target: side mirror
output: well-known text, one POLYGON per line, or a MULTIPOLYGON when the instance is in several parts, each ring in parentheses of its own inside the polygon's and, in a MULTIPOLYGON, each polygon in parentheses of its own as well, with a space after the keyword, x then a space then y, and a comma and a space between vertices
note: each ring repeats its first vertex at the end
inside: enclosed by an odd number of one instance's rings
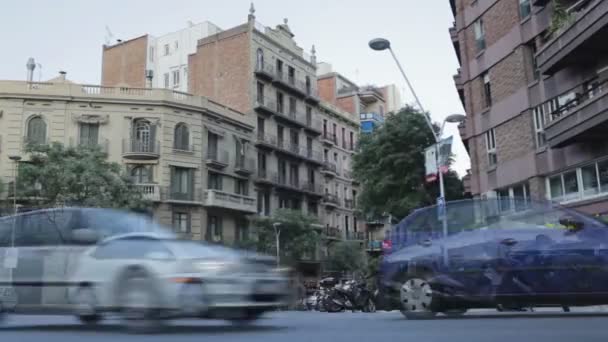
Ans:
POLYGON ((94 244, 98 242, 100 238, 99 234, 95 230, 88 228, 79 228, 81 229, 76 229, 72 231, 72 241, 79 244, 94 244))

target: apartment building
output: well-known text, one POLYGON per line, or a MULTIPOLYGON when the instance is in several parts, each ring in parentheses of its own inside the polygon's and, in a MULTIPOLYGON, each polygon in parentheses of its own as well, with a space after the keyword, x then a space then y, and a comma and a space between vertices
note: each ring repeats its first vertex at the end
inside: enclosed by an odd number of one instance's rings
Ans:
POLYGON ((471 158, 471 173, 467 182, 473 195, 483 197, 497 197, 502 210, 519 209, 511 199, 515 197, 548 199, 594 214, 608 213, 608 146, 605 134, 608 104, 606 96, 606 81, 608 74, 608 61, 604 47, 608 30, 608 0, 555 0, 450 0, 456 23, 449 31, 461 66, 454 80, 467 114, 467 120, 460 128, 460 133, 471 158))
POLYGON ((322 217, 324 217, 326 247, 330 247, 332 242, 339 240, 361 241, 365 240, 365 225, 355 212, 357 196, 359 192, 359 184, 353 179, 352 168, 352 159, 359 136, 359 125, 355 115, 326 102, 321 102, 319 106, 319 112, 323 127, 322 141, 323 145, 323 156, 324 164, 321 170, 323 177, 324 195, 322 203, 323 209, 322 217))
POLYGON ((198 40, 221 31, 219 27, 210 22, 206 21, 196 24, 189 22, 186 28, 157 37, 146 35, 125 41, 118 41, 115 45, 103 45, 102 84, 106 86, 116 86, 127 85, 132 87, 165 88, 184 92, 188 92, 188 56, 196 51, 198 40))
POLYGON ((196 240, 206 240, 231 244, 240 239, 246 239, 249 231, 247 216, 255 213, 257 209, 252 177, 255 170, 254 122, 241 113, 206 98, 165 89, 116 87, 76 84, 66 80, 64 74, 50 82, 0 81, 0 123, 2 138, 2 148, 0 152, 0 175, 5 183, 13 182, 15 165, 8 156, 19 155, 27 162, 24 146, 28 142, 46 143, 60 142, 67 146, 86 145, 98 145, 107 155, 107 161, 121 164, 147 199, 153 201, 153 217, 183 236, 196 240))
POLYGON ((319 67, 317 71, 319 95, 322 100, 354 115, 359 118, 361 126, 362 133, 371 133, 384 122, 385 114, 399 110, 401 106, 398 104, 401 100, 396 86, 392 85, 383 87, 367 86, 359 86, 340 73, 334 72, 331 65, 323 62, 319 63, 319 67), (386 102, 389 97, 391 102, 386 102))

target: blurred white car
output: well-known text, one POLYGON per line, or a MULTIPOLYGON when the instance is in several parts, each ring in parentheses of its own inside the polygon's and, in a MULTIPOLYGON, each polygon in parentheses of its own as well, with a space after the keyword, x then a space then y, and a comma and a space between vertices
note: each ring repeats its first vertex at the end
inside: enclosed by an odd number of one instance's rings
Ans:
POLYGON ((79 318, 86 322, 96 322, 104 312, 118 312, 124 317, 125 323, 137 329, 155 325, 157 320, 165 318, 186 317, 219 318, 240 321, 254 320, 266 311, 286 304, 288 292, 288 281, 271 266, 273 259, 259 256, 252 256, 224 247, 170 238, 156 233, 132 233, 107 239, 83 254, 72 277, 71 283, 80 284, 69 292, 79 318))
POLYGON ((61 208, 34 211, 13 216, 0 218, 0 320, 5 313, 18 314, 40 313, 45 314, 76 314, 84 323, 95 323, 108 313, 120 315, 129 328, 142 330, 157 326, 164 318, 191 317, 208 317, 229 319, 242 322, 255 319, 266 311, 287 304, 288 280, 275 270, 273 258, 200 242, 180 240, 169 230, 144 216, 116 210, 79 208, 61 208))

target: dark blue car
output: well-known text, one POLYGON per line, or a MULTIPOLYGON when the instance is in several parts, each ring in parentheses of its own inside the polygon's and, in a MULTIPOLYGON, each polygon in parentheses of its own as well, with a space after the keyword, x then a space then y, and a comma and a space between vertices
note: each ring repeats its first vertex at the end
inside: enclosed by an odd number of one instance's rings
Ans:
POLYGON ((548 203, 509 199, 510 206, 495 200, 467 200, 448 203, 444 222, 435 206, 417 210, 395 226, 391 234, 392 250, 385 255, 381 268, 380 290, 391 300, 393 309, 399 309, 408 318, 431 317, 438 313, 458 315, 472 308, 512 309, 540 306, 557 306, 569 310, 569 306, 608 304, 608 226, 592 217, 548 203))

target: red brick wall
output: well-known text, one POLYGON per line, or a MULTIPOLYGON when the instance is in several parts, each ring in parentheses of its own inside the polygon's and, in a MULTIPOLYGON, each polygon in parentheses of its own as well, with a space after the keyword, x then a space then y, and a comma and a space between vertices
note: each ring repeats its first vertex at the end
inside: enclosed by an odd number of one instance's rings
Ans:
POLYGON ((336 80, 335 75, 334 77, 330 77, 322 79, 318 79, 317 84, 319 93, 319 97, 324 101, 334 104, 336 103, 336 80))
MULTIPOLYGON (((486 11, 481 17, 484 24, 485 38, 486 48, 496 43, 501 38, 511 31, 515 25, 519 25, 520 22, 518 0, 500 0, 486 11)), ((464 41, 465 39, 468 58, 473 58, 478 53, 475 42, 474 25, 471 23, 464 31, 464 41)))
POLYGON ((101 84, 105 86, 118 86, 145 87, 146 82, 145 77, 145 69, 146 65, 148 37, 147 35, 127 41, 115 46, 109 47, 104 46, 102 56, 102 75, 101 84))
POLYGON ((353 114, 355 115, 358 114, 356 105, 357 101, 357 96, 353 95, 354 96, 342 97, 337 99, 336 102, 336 106, 343 110, 353 114))
POLYGON ((196 53, 189 56, 189 91, 196 95, 205 96, 247 114, 251 110, 250 91, 251 81, 253 76, 250 65, 250 40, 249 31, 228 36, 223 37, 218 35, 219 40, 205 39, 204 45, 199 45, 196 53))

